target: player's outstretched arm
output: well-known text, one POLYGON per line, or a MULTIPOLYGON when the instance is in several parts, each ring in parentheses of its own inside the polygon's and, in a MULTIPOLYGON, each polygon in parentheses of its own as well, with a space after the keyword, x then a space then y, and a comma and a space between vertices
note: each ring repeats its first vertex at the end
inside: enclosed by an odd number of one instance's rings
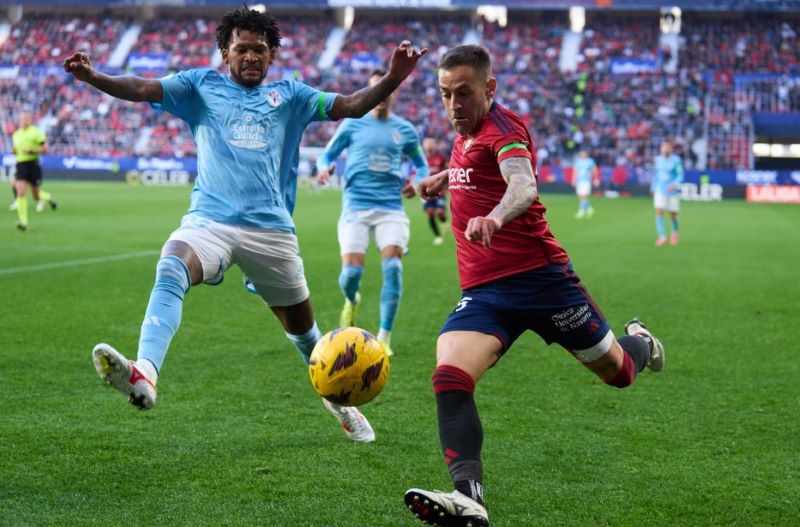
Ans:
POLYGON ((135 102, 161 103, 163 99, 163 90, 161 84, 158 80, 140 78, 133 76, 110 76, 99 72, 95 70, 89 58, 85 53, 77 52, 66 58, 63 65, 65 71, 72 74, 76 79, 85 82, 114 97, 135 102))
POLYGON ((428 52, 427 48, 420 50, 413 47, 408 40, 402 42, 393 52, 388 73, 372 86, 360 90, 350 95, 341 95, 336 97, 333 107, 327 115, 332 119, 336 120, 344 118, 360 118, 391 94, 414 69, 419 59, 428 52))
POLYGON ((464 235, 469 241, 481 241, 485 248, 489 248, 491 244, 491 238, 501 227, 527 210, 534 201, 538 195, 536 180, 532 167, 530 159, 523 157, 513 157, 501 161, 499 166, 502 175, 507 184, 507 188, 499 204, 485 217, 474 217, 469 220, 464 235))

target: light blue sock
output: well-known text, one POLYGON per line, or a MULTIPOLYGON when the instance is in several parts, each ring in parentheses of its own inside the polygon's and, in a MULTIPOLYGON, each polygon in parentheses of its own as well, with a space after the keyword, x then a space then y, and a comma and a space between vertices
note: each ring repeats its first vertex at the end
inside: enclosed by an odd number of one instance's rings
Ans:
POLYGON ((383 280, 380 299, 380 328, 388 331, 392 330, 394 320, 396 316, 402 291, 402 262, 400 258, 394 257, 382 260, 383 280))
POLYGON ((582 200, 581 201, 580 206, 580 210, 585 212, 589 207, 589 201, 586 199, 582 200))
POLYGON ((293 344, 298 351, 303 361, 308 365, 310 356, 317 342, 322 336, 320 331, 316 322, 314 322, 312 328, 302 335, 294 335, 287 332, 286 336, 293 344))
POLYGON ((657 215, 656 218, 656 226, 657 232, 659 237, 665 237, 665 226, 664 217, 661 215, 657 215))
POLYGON ((341 290, 347 299, 353 302, 360 287, 361 278, 363 273, 363 266, 345 264, 347 265, 343 265, 339 277, 339 284, 341 290))
POLYGON ((185 263, 178 256, 168 255, 159 260, 156 267, 156 279, 149 301, 141 329, 137 359, 148 359, 159 372, 171 340, 180 325, 184 297, 191 284, 189 271, 185 263))
POLYGON ((671 220, 671 230, 673 233, 677 233, 678 231, 678 222, 677 217, 671 220))

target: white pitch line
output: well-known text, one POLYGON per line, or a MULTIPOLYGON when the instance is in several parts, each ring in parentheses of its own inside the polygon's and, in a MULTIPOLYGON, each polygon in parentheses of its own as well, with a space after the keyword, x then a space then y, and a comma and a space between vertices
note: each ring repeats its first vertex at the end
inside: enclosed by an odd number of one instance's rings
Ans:
POLYGON ((148 256, 154 256, 159 254, 159 251, 148 250, 150 251, 141 251, 107 256, 103 256, 90 258, 49 263, 0 269, 0 276, 28 272, 32 272, 78 266, 130 259, 148 256))

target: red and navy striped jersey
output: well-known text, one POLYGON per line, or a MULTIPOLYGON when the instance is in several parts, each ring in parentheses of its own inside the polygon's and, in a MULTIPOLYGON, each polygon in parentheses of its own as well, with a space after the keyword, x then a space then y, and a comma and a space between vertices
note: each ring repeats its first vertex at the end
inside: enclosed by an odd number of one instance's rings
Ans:
POLYGON ((566 263, 569 257, 552 234, 545 218, 545 208, 538 197, 525 212, 502 227, 493 237, 490 249, 484 249, 482 243, 468 241, 463 235, 470 218, 488 215, 499 203, 507 188, 499 167, 501 161, 514 157, 524 157, 530 160, 536 172, 536 154, 533 140, 525 124, 516 114, 494 103, 475 129, 474 136, 459 135, 454 144, 449 164, 449 190, 451 194, 450 206, 453 230, 457 243, 457 258, 461 288, 465 289, 552 263, 566 263))

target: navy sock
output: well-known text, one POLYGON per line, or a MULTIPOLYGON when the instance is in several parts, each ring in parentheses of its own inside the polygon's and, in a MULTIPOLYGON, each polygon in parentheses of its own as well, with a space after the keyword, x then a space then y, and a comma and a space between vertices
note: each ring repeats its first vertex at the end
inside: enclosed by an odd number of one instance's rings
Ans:
POLYGON ((456 367, 444 365, 436 368, 432 378, 437 404, 440 444, 450 473, 456 489, 483 504, 482 478, 483 474, 482 463, 480 458, 483 436, 482 428, 474 398, 474 381, 467 373, 456 367))

